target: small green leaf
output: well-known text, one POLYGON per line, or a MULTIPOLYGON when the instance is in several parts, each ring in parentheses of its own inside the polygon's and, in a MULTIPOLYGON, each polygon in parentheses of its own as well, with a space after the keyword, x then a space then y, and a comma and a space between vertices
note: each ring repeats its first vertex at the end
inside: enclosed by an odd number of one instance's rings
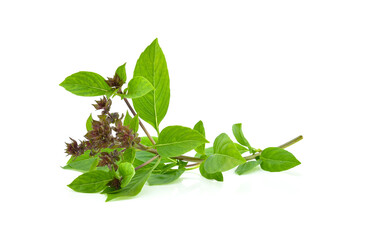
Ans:
POLYGON ((135 174, 131 180, 128 185, 121 189, 117 192, 113 193, 107 193, 107 197, 106 201, 109 201, 118 198, 131 197, 137 195, 142 189, 147 180, 150 176, 152 172, 155 168, 160 162, 158 159, 155 164, 151 167, 147 167, 152 164, 150 164, 138 170, 135 174))
POLYGON ((237 143, 234 143, 240 154, 242 154, 249 151, 248 148, 245 147, 237 143))
POLYGON ((128 125, 130 128, 131 129, 136 133, 138 132, 139 124, 139 116, 138 114, 132 118, 128 125))
POLYGON ((241 164, 245 163, 245 159, 241 155, 236 146, 228 136, 226 133, 222 133, 215 139, 213 148, 214 154, 208 157, 206 161, 204 166, 206 171, 209 173, 223 172, 231 169, 241 164))
POLYGON ((128 126, 132 118, 131 116, 130 116, 128 111, 126 111, 126 115, 124 117, 123 125, 126 126, 128 126))
POLYGON ((242 129, 242 124, 240 123, 232 125, 232 129, 233 133, 237 141, 242 145, 248 147, 250 153, 254 153, 254 149, 251 146, 247 140, 244 136, 242 129))
POLYGON ((144 162, 148 161, 149 160, 153 157, 155 156, 155 154, 145 151, 137 151, 135 157, 136 159, 141 161, 144 162))
POLYGON ((187 127, 179 126, 169 126, 162 130, 161 134, 159 136, 159 140, 156 146, 155 146, 160 156, 165 157, 171 157, 180 155, 189 151, 203 144, 204 143, 208 142, 200 133, 195 130, 191 129, 187 127))
POLYGON ((63 169, 73 170, 81 172, 86 172, 92 169, 96 162, 98 162, 98 156, 90 156, 90 151, 86 151, 85 153, 75 158, 76 157, 71 157, 66 166, 63 167, 63 169))
MULTIPOLYGON (((141 137, 140 143, 146 146, 153 146, 153 145, 148 137, 144 136, 145 137, 141 137)), ((158 142, 158 137, 152 136, 153 140, 156 142, 158 142)))
POLYGON ((93 129, 92 126, 92 122, 93 120, 92 115, 91 113, 87 120, 86 125, 86 127, 87 131, 91 131, 93 129))
POLYGON ((199 169, 202 176, 209 180, 214 179, 214 180, 222 182, 223 180, 223 174, 221 172, 209 173, 206 171, 204 166, 205 162, 204 160, 200 165, 199 169))
POLYGON ((267 171, 274 172, 278 172, 290 169, 302 163, 299 163, 301 162, 297 160, 293 154, 281 148, 275 147, 270 147, 265 149, 264 149, 260 156, 260 160, 262 160, 261 164, 260 164, 262 169, 267 171))
POLYGON ((128 148, 128 150, 127 148, 123 154, 123 159, 122 163, 123 162, 133 163, 135 159, 136 153, 136 149, 134 148, 128 148))
POLYGON ((151 91, 154 90, 154 86, 145 78, 141 76, 137 76, 135 77, 129 81, 128 86, 128 92, 126 96, 128 98, 137 98, 141 97, 145 95, 151 91))
POLYGON ((221 154, 214 154, 207 158, 205 165, 205 169, 208 173, 212 173, 221 172, 227 171, 239 165, 244 163, 245 162, 229 156, 221 154))
POLYGON ((215 139, 213 147, 214 153, 215 154, 221 154, 226 155, 232 157, 241 161, 245 161, 243 157, 241 155, 235 144, 232 141, 227 134, 223 133, 222 133, 215 139))
POLYGON ((134 71, 134 78, 140 76, 146 78, 155 89, 140 98, 133 98, 133 104, 136 111, 141 118, 153 126, 159 134, 159 124, 165 116, 168 109, 170 97, 170 83, 167 65, 165 57, 156 38, 145 50, 140 56, 136 64, 134 71))
POLYGON ((127 126, 132 129, 135 133, 138 131, 139 125, 139 121, 138 114, 132 118, 129 114, 127 110, 126 115, 124 118, 123 125, 127 126))
MULTIPOLYGON (((200 121, 196 123, 193 129, 199 132, 204 138, 205 136, 205 131, 204 126, 202 121, 200 121)), ((196 148, 195 149, 196 152, 203 155, 205 154, 205 143, 201 145, 196 148)))
POLYGON ((78 177, 70 184, 68 186, 72 189, 77 192, 90 193, 94 193, 102 191, 105 187, 108 182, 109 182, 114 178, 114 174, 111 172, 107 172, 99 170, 95 170, 83 174, 78 177))
POLYGON ((157 174, 152 174, 148 180, 148 184, 151 185, 161 185, 170 183, 178 179, 185 171, 185 167, 187 164, 187 162, 184 162, 184 163, 180 165, 178 169, 171 169, 163 173, 157 174))
POLYGON ((249 161, 243 164, 239 165, 237 169, 235 171, 238 175, 242 175, 247 173, 249 172, 259 165, 260 165, 261 161, 262 160, 259 160, 255 161, 249 161))
MULTIPOLYGON (((209 148, 205 148, 205 153, 204 155, 196 153, 195 157, 199 157, 200 158, 204 156, 208 157, 214 154, 213 147, 207 147, 209 148)), ((234 143, 236 147, 240 154, 242 154, 248 151, 249 150, 245 147, 237 143, 234 143)))
POLYGON ((135 174, 135 169, 133 165, 131 163, 127 162, 124 162, 120 164, 118 170, 120 174, 122 177, 121 185, 120 187, 122 188, 126 186, 130 182, 132 178, 135 174))
POLYGON ((93 96, 110 95, 113 93, 113 89, 108 85, 103 77, 98 74, 91 72, 82 71, 71 75, 66 78, 60 85, 70 92, 76 95, 81 96, 93 96))
POLYGON ((98 157, 91 157, 86 159, 80 160, 78 159, 62 167, 64 169, 78 171, 83 173, 91 170, 98 161, 98 157))
POLYGON ((117 68, 116 72, 114 73, 117 74, 119 78, 124 82, 122 83, 125 83, 127 79, 125 66, 126 64, 125 62, 124 64, 117 68))

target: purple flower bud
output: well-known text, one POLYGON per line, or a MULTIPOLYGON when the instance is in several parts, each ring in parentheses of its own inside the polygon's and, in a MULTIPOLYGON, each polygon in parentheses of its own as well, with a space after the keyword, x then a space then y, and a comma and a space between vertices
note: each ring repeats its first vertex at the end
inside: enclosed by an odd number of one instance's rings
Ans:
POLYGON ((66 148, 65 153, 67 153, 69 155, 75 156, 79 156, 83 154, 85 152, 86 148, 86 143, 81 141, 79 145, 74 139, 70 138, 72 142, 70 143, 66 143, 66 148))
POLYGON ((108 99, 104 96, 103 98, 98 101, 97 99, 96 102, 98 104, 91 104, 96 108, 94 109, 99 110, 103 109, 102 114, 105 114, 109 112, 110 110, 111 105, 112 103, 111 99, 108 99))

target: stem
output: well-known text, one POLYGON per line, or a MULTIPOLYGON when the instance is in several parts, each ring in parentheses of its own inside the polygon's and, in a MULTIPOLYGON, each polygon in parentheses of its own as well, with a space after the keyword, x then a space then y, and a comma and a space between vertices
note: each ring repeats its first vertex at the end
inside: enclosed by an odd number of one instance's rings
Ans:
MULTIPOLYGON (((145 127, 140 119, 139 120, 139 124, 153 145, 157 144, 155 142, 145 127)), ((132 107, 129 102, 126 98, 123 98, 123 99, 125 102, 127 106, 133 115, 136 116, 136 113, 132 107)))
POLYGON ((192 163, 194 164, 190 164, 186 165, 186 170, 191 170, 195 169, 199 167, 201 163, 192 163))
MULTIPOLYGON (((201 162, 204 160, 200 158, 193 157, 182 155, 180 156, 174 157, 170 157, 173 159, 184 160, 194 162, 201 162)), ((142 150, 146 151, 151 153, 158 154, 158 153, 155 149, 149 148, 148 147, 143 145, 139 143, 138 146, 139 149, 142 150)))
POLYGON ((161 156, 157 155, 155 156, 149 160, 140 165, 135 168, 135 171, 145 166, 153 161, 159 157, 161 156))
POLYGON ((294 144, 303 139, 303 136, 301 135, 297 137, 279 146, 279 148, 283 148, 283 149, 288 147, 294 144))
MULTIPOLYGON (((174 159, 183 160, 191 162, 196 162, 197 165, 203 161, 204 161, 204 159, 193 157, 182 155, 181 156, 173 157, 170 158, 174 159)), ((303 139, 303 136, 301 135, 297 137, 277 147, 282 148, 284 149, 294 144, 303 139)), ((159 154, 158 153, 155 149, 149 148, 141 144, 138 144, 140 150, 142 150, 150 152, 155 154, 159 154)), ((256 157, 260 156, 262 151, 261 151, 252 155, 244 157, 244 159, 248 161, 249 160, 255 159, 256 157)), ((193 166, 193 165, 194 164, 190 165, 193 166)))
MULTIPOLYGON (((301 135, 297 137, 279 146, 278 147, 283 149, 288 147, 294 144, 303 139, 303 136, 301 135)), ((257 153, 246 157, 244 157, 246 161, 254 159, 259 156, 260 156, 262 151, 261 151, 257 153)))
POLYGON ((192 162, 196 162, 201 163, 199 162, 205 161, 203 159, 194 157, 184 156, 186 155, 180 155, 182 156, 172 157, 174 159, 184 160, 192 162))

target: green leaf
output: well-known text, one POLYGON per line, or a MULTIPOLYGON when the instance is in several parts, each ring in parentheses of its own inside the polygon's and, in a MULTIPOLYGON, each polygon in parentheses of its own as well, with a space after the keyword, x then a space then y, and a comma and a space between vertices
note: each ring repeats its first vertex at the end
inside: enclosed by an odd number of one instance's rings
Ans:
POLYGON ((126 96, 128 98, 137 98, 141 97, 145 95, 151 91, 154 90, 154 86, 145 78, 141 76, 137 76, 135 77, 129 81, 128 86, 128 92, 126 96))
POLYGON ((120 174, 122 177, 121 185, 120 187, 122 188, 128 185, 132 178, 135 174, 135 169, 133 165, 131 163, 127 162, 124 162, 120 164, 118 170, 120 174))
POLYGON ((123 125, 127 126, 127 124, 128 126, 131 120, 133 118, 130 116, 128 111, 126 111, 126 115, 124 117, 123 125))
POLYGON ((63 168, 64 169, 77 171, 82 172, 87 172, 93 168, 98 160, 98 157, 90 157, 90 158, 82 160, 75 160, 75 161, 68 164, 61 168, 63 168))
POLYGON ((274 172, 278 172, 290 169, 302 163, 299 163, 301 162, 297 160, 293 154, 281 148, 275 147, 270 147, 265 149, 264 149, 260 156, 260 160, 262 160, 261 164, 260 164, 262 169, 267 171, 274 172))
POLYGON ((222 183, 223 179, 223 174, 221 172, 209 173, 206 171, 204 166, 205 162, 204 160, 200 165, 199 169, 202 176, 206 178, 207 179, 211 179, 209 180, 213 179, 217 181, 221 181, 222 183))
POLYGON ((238 175, 242 175, 248 173, 252 170, 259 165, 260 165, 261 161, 262 160, 259 160, 255 161, 249 161, 243 164, 239 165, 237 169, 235 171, 238 175))
POLYGON ((73 157, 68 161, 66 166, 62 167, 64 169, 73 170, 81 172, 86 172, 92 169, 96 162, 98 162, 98 156, 90 156, 90 151, 86 151, 83 155, 78 156, 77 158, 73 157))
POLYGON ((118 198, 131 197, 137 195, 142 189, 145 183, 150 176, 152 172, 155 168, 160 162, 159 160, 151 167, 147 167, 152 164, 150 164, 138 170, 133 177, 127 186, 126 186, 119 191, 114 193, 107 193, 107 197, 106 201, 109 201, 118 198))
POLYGON ((159 136, 158 142, 155 146, 160 156, 165 157, 169 157, 178 156, 191 150, 203 144, 204 143, 208 142, 200 133, 195 130, 191 129, 187 127, 179 126, 169 126, 162 130, 161 134, 159 136))
POLYGON ((170 183, 178 179, 185 171, 185 167, 187 164, 187 162, 184 162, 184 163, 180 165, 178 169, 171 169, 163 173, 157 174, 152 174, 148 180, 148 184, 151 185, 161 185, 170 183))
POLYGON ((108 182, 109 182, 114 178, 114 174, 111 172, 107 172, 99 170, 95 170, 83 174, 78 177, 70 184, 68 186, 72 189, 77 192, 90 193, 94 193, 102 191, 105 187, 108 182))
POLYGON ((214 154, 212 155, 206 159, 205 168, 205 169, 208 173, 212 173, 221 172, 227 171, 239 165, 244 163, 245 162, 234 158, 226 155, 220 154, 214 154))
POLYGON ((155 154, 145 151, 137 151, 135 157, 137 159, 143 162, 145 162, 149 160, 157 154, 155 154))
POLYGON ((86 125, 86 127, 87 131, 91 131, 93 129, 92 126, 92 122, 93 120, 92 115, 91 113, 87 120, 86 125))
POLYGON ((114 73, 117 74, 120 79, 125 83, 127 79, 126 71, 125 67, 126 63, 124 63, 124 64, 117 68, 116 72, 114 73))
MULTIPOLYGON (((204 137, 205 137, 205 131, 204 126, 202 121, 200 121, 196 123, 193 129, 197 131, 204 137)), ((195 149, 196 152, 201 154, 204 155, 205 153, 205 143, 201 145, 196 148, 195 149)))
POLYGON ((139 118, 138 114, 132 118, 129 114, 127 110, 126 115, 124 118, 123 125, 128 126, 135 132, 137 132, 139 127, 139 118))
POLYGON ((135 159, 136 153, 136 149, 134 148, 128 148, 128 150, 127 148, 123 154, 123 159, 122 163, 123 162, 133 163, 135 159))
MULTIPOLYGON (((145 137, 141 137, 140 143, 146 146, 153 146, 153 145, 149 139, 148 137, 144 136, 145 137)), ((156 142, 158 142, 158 137, 152 136, 153 140, 156 142)))
MULTIPOLYGON (((206 156, 206 158, 214 154, 213 147, 207 147, 209 148, 205 148, 205 153, 204 155, 196 153, 195 157, 199 157, 200 158, 204 156, 206 156)), ((248 151, 249 150, 245 147, 237 143, 234 143, 236 147, 240 154, 242 154, 248 151)))
MULTIPOLYGON (((141 151, 136 151, 136 154, 134 163, 133 163, 135 167, 136 167, 149 160, 155 156, 157 154, 149 153, 151 152, 141 151)), ((160 165, 155 168, 158 169, 159 169, 163 167, 165 165, 162 163, 172 162, 167 158, 160 158, 159 161, 160 161, 160 165)), ((152 162, 155 163, 153 162, 158 161, 156 160, 152 162)))
POLYGON ((104 78, 98 74, 91 72, 82 71, 71 75, 66 78, 60 85, 70 92, 76 95, 81 96, 98 96, 105 95, 109 96, 113 93, 113 89, 109 87, 104 78))
POLYGON ((245 147, 237 143, 234 143, 236 147, 240 154, 242 154, 249 151, 248 148, 245 147))
POLYGON ((213 148, 214 154, 208 157, 204 164, 205 170, 209 173, 223 172, 231 169, 241 164, 245 163, 245 159, 241 155, 236 146, 228 136, 226 133, 222 133, 215 139, 213 148))
POLYGON ((139 98, 133 98, 133 104, 135 109, 141 118, 153 126, 159 134, 159 124, 165 116, 168 109, 170 97, 170 83, 166 60, 164 55, 156 38, 145 50, 140 56, 136 64, 134 72, 134 78, 140 76, 146 78, 150 82, 154 89, 145 95, 139 98))
MULTIPOLYGON (((71 157, 68 161, 66 166, 62 167, 63 169, 79 171, 80 172, 85 172, 90 171, 95 169, 99 161, 99 157, 98 156, 100 153, 93 156, 90 156, 90 151, 88 150, 89 151, 85 151, 85 153, 75 158, 76 157, 71 157)), ((109 153, 115 150, 119 151, 123 150, 119 148, 115 149, 105 148, 100 151, 102 152, 107 152, 109 153)))
POLYGON ((136 133, 138 132, 139 124, 139 116, 138 114, 132 118, 128 125, 130 128, 131 129, 136 133))
POLYGON ((248 147, 250 153, 254 153, 254 149, 251 146, 247 140, 244 136, 242 129, 242 124, 240 123, 232 125, 232 129, 233 133, 237 141, 242 145, 248 147))

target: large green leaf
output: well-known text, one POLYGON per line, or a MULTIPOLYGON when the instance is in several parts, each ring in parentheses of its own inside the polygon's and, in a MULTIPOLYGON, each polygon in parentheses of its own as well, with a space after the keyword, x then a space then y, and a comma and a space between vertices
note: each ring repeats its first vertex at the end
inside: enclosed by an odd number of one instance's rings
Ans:
POLYGON ((222 133, 215 139, 213 148, 214 150, 214 154, 208 157, 206 161, 204 166, 206 171, 209 173, 223 172, 231 169, 241 164, 245 163, 245 159, 241 155, 236 146, 232 141, 226 133, 222 133))
POLYGON ((96 96, 105 95, 109 96, 113 93, 113 89, 108 85, 103 77, 96 73, 90 72, 82 71, 71 75, 66 78, 60 85, 70 92, 76 95, 81 96, 96 96))
POLYGON ((128 86, 128 92, 126 96, 124 97, 131 98, 137 98, 141 97, 145 95, 151 91, 154 90, 154 86, 145 78, 141 76, 137 76, 135 77, 129 81, 128 86))
POLYGON ((78 177, 70 184, 68 186, 75 191, 79 192, 88 193, 94 193, 99 192, 104 189, 107 183, 109 182, 114 178, 114 174, 112 172, 108 172, 100 170, 95 170, 83 174, 78 177))
MULTIPOLYGON (((193 129, 197 131, 202 134, 203 137, 205 137, 205 131, 204 126, 202 121, 200 121, 196 123, 193 129)), ((205 153, 205 143, 195 148, 195 150, 196 152, 201 154, 204 155, 205 153)))
POLYGON ((249 151, 252 153, 254 153, 254 149, 251 146, 248 141, 244 136, 242 129, 242 124, 240 123, 232 125, 232 129, 233 133, 237 141, 244 146, 248 147, 249 151))
POLYGON ((150 176, 152 172, 159 163, 159 159, 151 168, 150 164, 138 170, 135 174, 131 180, 128 185, 121 189, 117 192, 111 193, 107 193, 107 197, 106 201, 109 201, 118 198, 131 197, 137 195, 141 191, 147 180, 150 176))
POLYGON ((209 142, 200 133, 195 130, 191 129, 187 127, 179 126, 170 126, 165 128, 164 128, 159 136, 158 142, 155 146, 160 156, 165 157, 171 157, 178 156, 191 150, 207 142, 209 142))
POLYGON ((170 97, 169 77, 167 65, 165 57, 156 38, 145 50, 140 56, 136 64, 134 72, 134 78, 140 76, 144 77, 150 82, 154 89, 142 97, 133 99, 133 104, 135 109, 139 114, 140 118, 141 118, 150 124, 159 132, 159 125, 166 114, 168 109, 170 97))
POLYGON ((264 170, 272 172, 278 172, 290 169, 302 163, 299 163, 301 162, 297 160, 294 155, 287 151, 281 148, 277 147, 270 147, 265 149, 264 149, 260 156, 260 160, 262 160, 261 164, 261 168, 264 170))

